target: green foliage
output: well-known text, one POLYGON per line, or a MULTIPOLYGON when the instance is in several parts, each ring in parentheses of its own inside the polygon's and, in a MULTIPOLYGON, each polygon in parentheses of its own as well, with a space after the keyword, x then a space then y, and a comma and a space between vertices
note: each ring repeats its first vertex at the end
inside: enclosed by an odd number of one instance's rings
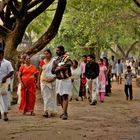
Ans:
POLYGON ((27 32, 29 32, 33 31, 37 36, 38 37, 40 36, 46 31, 52 20, 56 9, 56 2, 54 2, 48 9, 41 14, 34 20, 31 22, 27 29, 27 32))
MULTIPOLYGON (((112 44, 113 43, 120 45, 124 51, 128 49, 136 40, 139 40, 140 32, 140 21, 135 15, 134 11, 139 11, 139 10, 133 2, 132 0, 77 0, 68 0, 67 8, 65 14, 63 18, 59 32, 53 41, 51 42, 50 47, 54 48, 59 44, 61 44, 65 46, 68 51, 70 51, 72 56, 78 58, 80 58, 82 54, 90 53, 91 50, 95 51, 97 49, 94 47, 99 47, 101 51, 104 50, 108 49, 112 44)), ((50 17, 51 13, 46 12, 30 27, 38 34, 43 31, 46 27, 46 23, 48 25, 49 21, 44 19, 47 16, 49 16, 45 19, 49 19, 48 17, 50 17)))

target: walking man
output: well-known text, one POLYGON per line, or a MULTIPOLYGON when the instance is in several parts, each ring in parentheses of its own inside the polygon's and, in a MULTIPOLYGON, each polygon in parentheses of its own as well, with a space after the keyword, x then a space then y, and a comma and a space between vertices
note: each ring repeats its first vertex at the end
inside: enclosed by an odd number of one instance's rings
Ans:
POLYGON ((1 119, 3 115, 3 117, 4 121, 8 121, 7 112, 8 114, 8 104, 9 106, 8 97, 8 83, 9 85, 8 78, 9 78, 13 75, 14 71, 12 66, 11 63, 12 62, 7 61, 9 60, 4 59, 4 51, 1 44, 0 45, 0 117, 1 119))
POLYGON ((59 116, 64 120, 66 120, 68 117, 67 109, 68 107, 68 98, 70 94, 71 96, 71 90, 72 86, 71 81, 71 66, 72 64, 70 59, 68 57, 67 61, 65 58, 64 60, 65 56, 64 54, 65 50, 63 46, 58 46, 56 50, 56 55, 57 53, 58 58, 54 61, 52 71, 53 74, 56 74, 56 93, 60 95, 61 99, 61 104, 63 111, 63 113, 59 116))
POLYGON ((87 91, 89 94, 89 101, 91 101, 91 105, 96 105, 97 103, 98 87, 98 82, 99 70, 99 66, 95 61, 95 57, 91 55, 88 55, 87 58, 87 62, 85 70, 85 75, 87 79, 87 91))

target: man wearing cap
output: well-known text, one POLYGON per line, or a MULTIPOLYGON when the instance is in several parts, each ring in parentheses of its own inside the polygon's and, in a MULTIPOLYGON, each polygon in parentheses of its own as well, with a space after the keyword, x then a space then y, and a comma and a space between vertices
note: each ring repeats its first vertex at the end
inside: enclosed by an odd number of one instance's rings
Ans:
POLYGON ((12 62, 7 61, 9 60, 4 59, 4 52, 2 44, 0 42, 0 118, 1 120, 2 116, 4 121, 8 121, 7 112, 8 114, 8 102, 9 104, 8 99, 7 91, 8 89, 8 78, 9 78, 13 75, 14 71, 12 66, 11 63, 12 62))

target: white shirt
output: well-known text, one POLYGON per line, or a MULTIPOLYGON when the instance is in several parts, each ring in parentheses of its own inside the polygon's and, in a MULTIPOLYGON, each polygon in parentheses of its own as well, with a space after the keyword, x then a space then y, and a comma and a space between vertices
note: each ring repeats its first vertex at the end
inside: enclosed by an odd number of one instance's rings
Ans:
POLYGON ((132 85, 132 77, 136 75, 135 74, 131 72, 125 72, 125 85, 132 85))
POLYGON ((6 75, 12 71, 14 71, 13 67, 12 66, 11 62, 5 59, 3 59, 0 66, 0 81, 2 81, 2 80, 6 75))

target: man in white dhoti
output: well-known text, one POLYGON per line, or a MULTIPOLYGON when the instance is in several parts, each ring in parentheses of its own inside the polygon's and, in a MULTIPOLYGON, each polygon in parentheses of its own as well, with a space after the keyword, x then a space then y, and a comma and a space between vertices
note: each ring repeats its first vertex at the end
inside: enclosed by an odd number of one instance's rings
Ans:
POLYGON ((64 120, 66 120, 68 117, 67 109, 68 107, 68 98, 70 94, 71 96, 71 87, 72 89, 71 80, 71 67, 72 63, 68 56, 65 56, 64 53, 65 51, 63 46, 58 46, 56 50, 56 54, 58 55, 58 58, 54 61, 52 71, 53 74, 56 74, 56 93, 57 93, 61 96, 62 102, 61 100, 61 104, 63 111, 62 115, 59 116, 64 120))
POLYGON ((4 121, 8 121, 7 112, 8 114, 8 105, 9 105, 7 92, 8 88, 8 78, 12 76, 14 72, 13 68, 11 64, 11 62, 7 61, 9 60, 4 59, 4 52, 2 48, 2 46, 0 43, 0 118, 2 118, 3 116, 4 121))

